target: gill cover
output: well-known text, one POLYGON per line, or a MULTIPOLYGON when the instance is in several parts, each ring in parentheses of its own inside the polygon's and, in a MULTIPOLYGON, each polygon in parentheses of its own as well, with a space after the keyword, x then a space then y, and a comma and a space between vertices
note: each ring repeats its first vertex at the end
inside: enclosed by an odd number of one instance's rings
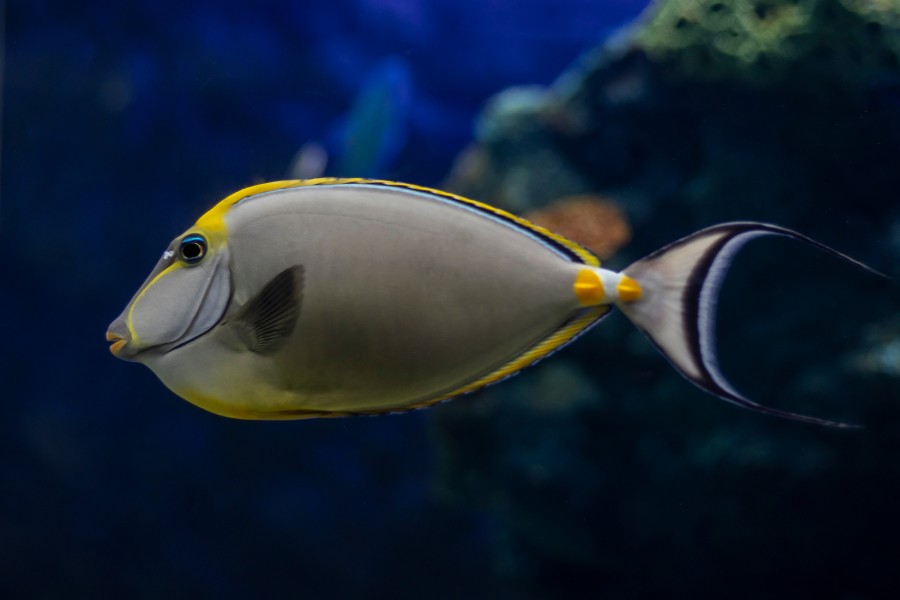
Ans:
POLYGON ((231 296, 231 279, 227 251, 224 247, 216 250, 211 249, 199 257, 181 251, 191 236, 186 236, 175 241, 167 250, 149 277, 120 317, 114 322, 110 330, 128 332, 130 355, 151 348, 167 351, 187 343, 210 330, 223 316, 231 296))

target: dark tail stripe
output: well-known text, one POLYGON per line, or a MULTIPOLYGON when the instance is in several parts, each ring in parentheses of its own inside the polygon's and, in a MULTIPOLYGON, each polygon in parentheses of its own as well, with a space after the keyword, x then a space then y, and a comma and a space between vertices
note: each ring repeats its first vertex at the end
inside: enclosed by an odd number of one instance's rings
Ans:
POLYGON ((655 260, 670 252, 706 236, 722 236, 707 248, 693 266, 682 293, 681 327, 686 338, 693 365, 700 373, 696 376, 686 373, 657 341, 652 332, 637 324, 657 348, 683 376, 702 389, 732 403, 755 411, 801 421, 841 428, 855 428, 859 426, 801 415, 761 405, 744 397, 732 387, 719 368, 715 345, 715 316, 716 300, 729 265, 742 246, 754 238, 765 235, 779 235, 803 242, 876 275, 885 276, 864 264, 827 246, 796 232, 773 225, 749 222, 735 222, 707 228, 656 251, 640 262, 655 260))

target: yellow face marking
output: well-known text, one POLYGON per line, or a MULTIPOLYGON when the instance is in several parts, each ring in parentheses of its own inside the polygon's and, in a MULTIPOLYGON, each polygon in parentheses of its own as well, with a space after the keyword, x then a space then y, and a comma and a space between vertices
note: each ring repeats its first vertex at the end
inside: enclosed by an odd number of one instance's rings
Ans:
POLYGON ((171 265, 162 271, 148 283, 143 288, 131 304, 125 321, 130 337, 130 343, 134 346, 139 345, 139 337, 134 328, 132 320, 135 308, 149 289, 164 276, 172 270, 182 266, 180 262, 176 262, 171 265))
POLYGON ((639 300, 642 295, 642 289, 637 281, 625 275, 623 275, 616 288, 618 299, 624 302, 633 302, 639 300))
POLYGON ((319 180, 290 180, 270 182, 256 185, 245 188, 226 197, 203 215, 195 224, 195 228, 203 230, 209 241, 222 242, 227 234, 227 228, 225 223, 224 216, 233 205, 245 198, 270 191, 311 184, 319 180))
POLYGON ((574 292, 580 303, 585 306, 594 306, 602 303, 606 296, 602 280, 596 272, 591 269, 580 269, 573 285, 574 292))
MULTIPOLYGON (((139 345, 139 337, 133 325, 133 314, 136 307, 150 288, 166 275, 176 269, 190 267, 180 259, 170 265, 162 271, 142 288, 129 307, 125 322, 127 328, 130 336, 130 343, 134 346, 139 345)), ((209 229, 196 226, 188 230, 192 233, 199 233, 208 239, 209 246, 206 252, 205 259, 213 250, 212 243, 212 237, 209 229)), ((225 233, 223 220, 221 234, 225 233)))

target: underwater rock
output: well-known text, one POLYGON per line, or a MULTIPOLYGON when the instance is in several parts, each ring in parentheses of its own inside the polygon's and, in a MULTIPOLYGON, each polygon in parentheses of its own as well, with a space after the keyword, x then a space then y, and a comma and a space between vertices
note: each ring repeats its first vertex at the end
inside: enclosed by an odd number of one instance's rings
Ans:
POLYGON ((892 0, 670 0, 657 3, 634 40, 657 63, 665 65, 667 74, 676 77, 766 85, 785 85, 796 88, 831 84, 832 89, 856 85, 900 66, 900 5, 892 0))
POLYGON ((504 91, 488 103, 476 128, 477 147, 466 154, 477 157, 476 175, 457 165, 446 186, 465 195, 485 199, 514 212, 524 213, 562 196, 600 192, 625 206, 634 229, 660 232, 643 247, 648 250, 683 233, 723 219, 756 218, 823 232, 834 226, 831 213, 841 210, 852 198, 870 222, 851 225, 861 229, 885 227, 883 191, 900 180, 889 160, 900 136, 900 4, 883 1, 806 0, 714 2, 672 0, 657 2, 628 30, 585 56, 550 88, 522 87, 504 91), (744 38, 735 54, 718 46, 726 22, 744 38), (780 34, 789 26, 801 31, 805 50, 795 50, 780 34), (683 38, 676 24, 690 16, 699 33, 683 38), (699 47, 716 57, 709 66, 693 66, 699 47), (763 50, 781 61, 759 70, 763 50))
POLYGON ((488 103, 476 125, 476 137, 479 143, 461 155, 445 183, 445 187, 464 191, 466 195, 476 198, 492 198, 506 209, 519 213, 544 204, 550 199, 565 195, 584 193, 590 189, 590 182, 553 148, 552 132, 545 123, 545 107, 550 97, 548 90, 536 86, 511 88, 499 94, 488 103), (490 173, 504 173, 501 180, 486 175, 490 173))
POLYGON ((855 353, 850 358, 850 365, 861 373, 883 375, 891 377, 900 378, 900 319, 895 318, 868 328, 865 336, 863 348, 855 353))
MULTIPOLYGON (((900 453, 900 418, 895 377, 863 372, 891 367, 897 341, 884 324, 896 310, 896 299, 881 280, 842 268, 823 255, 779 241, 760 241, 747 248, 725 283, 719 311, 719 341, 724 371, 747 396, 770 405, 867 425, 863 433, 848 434, 761 417, 705 399, 675 375, 642 336, 613 315, 544 365, 505 385, 436 408, 433 419, 444 495, 458 506, 474 507, 491 517, 496 531, 496 565, 517 597, 622 597, 667 597, 674 588, 687 597, 793 597, 792 586, 809 584, 829 596, 879 597, 900 585, 896 572, 900 467, 890 458, 900 453), (868 349, 856 361, 845 358, 856 348, 868 349)), ((900 245, 886 242, 900 227, 895 198, 900 185, 900 4, 887 0, 773 0, 747 1, 661 0, 628 30, 582 58, 550 88, 514 88, 495 97, 483 111, 475 142, 459 160, 447 183, 452 190, 534 218, 552 230, 554 203, 571 196, 601 197, 624 211, 619 225, 634 229, 611 244, 609 264, 616 269, 693 230, 722 221, 751 219, 773 222, 804 231, 896 277, 900 245)))

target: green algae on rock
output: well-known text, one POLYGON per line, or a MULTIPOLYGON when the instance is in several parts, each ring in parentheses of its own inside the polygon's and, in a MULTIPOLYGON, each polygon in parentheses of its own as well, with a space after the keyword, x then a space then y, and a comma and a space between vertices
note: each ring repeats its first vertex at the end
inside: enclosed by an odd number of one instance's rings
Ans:
POLYGON ((678 0, 657 1, 646 14, 646 22, 636 32, 635 41, 654 61, 667 64, 673 75, 681 78, 713 80, 730 80, 764 85, 829 80, 851 83, 869 79, 886 69, 896 69, 900 62, 900 3, 890 0, 678 0))

